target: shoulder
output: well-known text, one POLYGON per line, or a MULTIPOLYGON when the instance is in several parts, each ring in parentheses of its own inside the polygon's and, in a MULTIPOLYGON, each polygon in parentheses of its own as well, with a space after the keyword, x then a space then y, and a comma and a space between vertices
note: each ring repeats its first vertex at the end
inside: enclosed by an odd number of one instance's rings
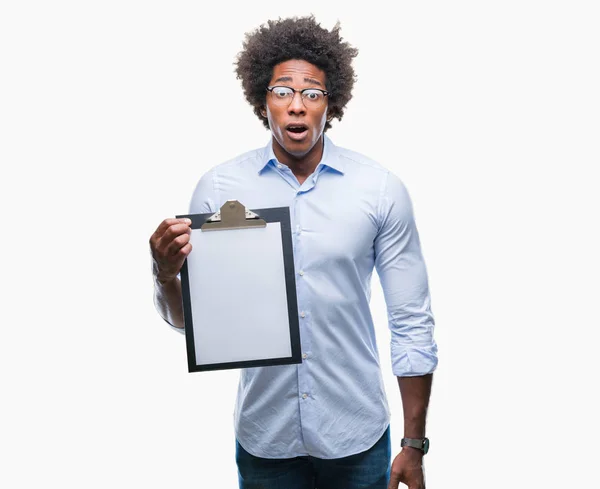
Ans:
POLYGON ((384 158, 385 161, 380 161, 372 158, 364 154, 344 147, 336 146, 336 150, 344 162, 359 167, 363 167, 368 169, 379 175, 386 180, 393 180, 394 184, 402 185, 402 181, 398 171, 402 171, 402 162, 397 160, 397 158, 393 155, 389 155, 384 158))
MULTIPOLYGON (((356 175, 364 189, 364 185, 376 185, 382 198, 386 195, 393 194, 397 196, 402 193, 406 194, 407 190, 402 180, 395 171, 392 170, 385 164, 359 152, 338 146, 336 149, 343 165, 350 173, 356 175)), ((399 167, 396 163, 393 167, 399 167)))
POLYGON ((355 169, 371 170, 375 172, 384 174, 388 171, 382 164, 367 156, 354 150, 335 145, 329 138, 326 139, 333 144, 336 153, 345 165, 355 169))
POLYGON ((260 148, 254 149, 243 153, 215 165, 208 170, 205 175, 211 175, 214 177, 225 174, 238 173, 242 169, 246 170, 256 168, 258 172, 258 166, 263 159, 264 148, 260 148))
POLYGON ((263 158, 265 148, 261 147, 243 153, 214 165, 205 171, 198 182, 197 186, 206 187, 210 182, 215 188, 218 184, 219 178, 229 175, 238 175, 243 171, 249 172, 255 169, 257 172, 263 158))
POLYGON ((190 212, 195 213, 215 211, 219 201, 219 194, 224 182, 234 179, 244 179, 245 174, 251 177, 252 173, 256 174, 263 157, 264 147, 246 152, 210 167, 199 179, 196 184, 193 192, 190 207, 190 212))
POLYGON ((377 186, 381 195, 389 191, 390 187, 395 188, 404 188, 404 184, 398 175, 385 164, 362 153, 349 149, 337 146, 336 150, 343 165, 351 174, 353 174, 365 185, 371 184, 377 186))
POLYGON ((342 147, 337 146, 336 149, 340 157, 346 166, 350 166, 356 169, 362 169, 368 171, 370 171, 383 177, 389 170, 379 162, 359 152, 342 147))
MULTIPOLYGON (((353 150, 337 146, 336 149, 345 168, 358 175, 363 188, 370 183, 378 189, 380 212, 384 213, 388 211, 394 206, 398 209, 402 209, 410 214, 412 211, 412 205, 408 189, 399 175, 385 164, 361 153, 353 150)), ((394 168, 399 167, 395 163, 394 168)))

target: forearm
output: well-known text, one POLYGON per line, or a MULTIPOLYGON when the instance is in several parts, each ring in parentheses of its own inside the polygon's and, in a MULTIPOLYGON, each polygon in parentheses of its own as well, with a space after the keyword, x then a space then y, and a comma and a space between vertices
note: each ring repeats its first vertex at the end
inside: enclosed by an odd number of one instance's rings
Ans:
POLYGON ((180 279, 176 278, 168 282, 163 283, 155 277, 154 300, 156 308, 165 321, 177 328, 184 329, 184 319, 182 301, 182 292, 180 279))
POLYGON ((425 438, 426 416, 430 396, 433 373, 422 376, 397 377, 402 399, 404 418, 404 437, 409 438, 425 438))

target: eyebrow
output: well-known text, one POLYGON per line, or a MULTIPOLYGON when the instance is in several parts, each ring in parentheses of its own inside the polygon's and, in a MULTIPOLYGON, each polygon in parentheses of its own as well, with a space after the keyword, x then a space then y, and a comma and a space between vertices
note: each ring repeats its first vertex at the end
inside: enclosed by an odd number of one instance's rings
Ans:
MULTIPOLYGON (((281 82, 289 82, 293 81, 292 77, 286 76, 278 78, 274 82, 274 83, 281 82)), ((322 84, 317 80, 311 78, 305 77, 304 82, 310 83, 315 85, 322 86, 322 84)))

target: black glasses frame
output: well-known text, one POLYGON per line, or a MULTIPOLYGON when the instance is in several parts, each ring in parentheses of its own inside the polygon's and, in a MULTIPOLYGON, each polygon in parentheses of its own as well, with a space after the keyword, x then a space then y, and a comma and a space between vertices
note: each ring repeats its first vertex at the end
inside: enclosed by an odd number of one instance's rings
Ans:
MULTIPOLYGON (((331 93, 328 91, 317 88, 309 87, 300 90, 292 87, 281 85, 277 85, 275 86, 271 86, 266 88, 267 92, 271 92, 276 88, 286 88, 292 90, 295 97, 295 93, 300 92, 303 103, 305 99, 303 95, 306 91, 310 90, 314 90, 322 92, 325 97, 329 95, 331 93)), ((291 104, 291 99, 290 102, 291 104)))

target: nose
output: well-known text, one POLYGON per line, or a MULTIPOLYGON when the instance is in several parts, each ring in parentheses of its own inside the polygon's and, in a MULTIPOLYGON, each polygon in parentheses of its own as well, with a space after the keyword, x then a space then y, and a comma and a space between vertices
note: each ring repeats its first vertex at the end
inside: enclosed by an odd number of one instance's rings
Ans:
POLYGON ((301 93, 295 92, 293 97, 288 107, 288 114, 302 114, 306 112, 306 108, 303 102, 301 93))

